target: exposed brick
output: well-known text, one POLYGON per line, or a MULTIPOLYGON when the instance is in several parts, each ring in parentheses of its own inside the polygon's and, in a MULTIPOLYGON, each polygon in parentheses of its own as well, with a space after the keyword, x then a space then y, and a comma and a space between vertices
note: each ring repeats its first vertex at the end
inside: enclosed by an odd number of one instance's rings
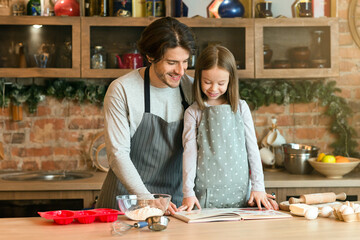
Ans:
POLYGON ((343 72, 351 72, 356 71, 357 67, 355 63, 348 61, 340 61, 340 71, 343 72))
POLYGON ((69 125, 69 129, 99 129, 104 127, 104 123, 103 119, 88 119, 83 118, 79 119, 73 119, 71 120, 69 125))
POLYGON ((62 133, 62 138, 66 140, 68 142, 73 142, 71 143, 80 142, 84 141, 84 133, 76 131, 77 132, 73 131, 70 131, 72 132, 67 131, 67 132, 62 133))
POLYGON ((355 92, 355 97, 354 95, 355 99, 360 99, 360 88, 358 89, 356 89, 355 92))
POLYGON ((3 107, 5 108, 0 107, 0 116, 2 117, 6 117, 10 116, 10 111, 9 107, 3 107))
POLYGON ((339 32, 341 33, 345 33, 349 32, 349 27, 347 22, 339 22, 339 32))
POLYGON ((339 39, 339 45, 342 46, 346 46, 353 45, 354 43, 354 41, 350 33, 345 33, 347 34, 340 34, 339 39))
POLYGON ((22 169, 28 171, 32 171, 39 170, 39 167, 37 162, 35 161, 25 161, 23 164, 22 169))
POLYGON ((318 127, 316 128, 303 128, 295 131, 295 134, 296 138, 306 140, 304 139, 309 140, 318 139, 322 138, 327 131, 327 129, 318 127))
POLYGON ((16 170, 17 168, 17 162, 15 161, 7 160, 3 160, 5 161, 0 161, 0 163, 1 169, 6 170, 16 170))
POLYGON ((14 144, 21 144, 25 142, 25 133, 14 133, 12 136, 12 138, 11 143, 14 144))
POLYGON ((277 118, 277 123, 278 127, 283 126, 291 126, 294 122, 293 117, 290 115, 280 115, 275 117, 277 118))
POLYGON ((12 135, 11 133, 4 133, 3 135, 3 139, 4 143, 9 144, 11 143, 12 135))
POLYGON ((338 17, 341 18, 346 19, 348 16, 348 10, 346 9, 339 9, 338 12, 338 17))
POLYGON ((33 157, 50 156, 52 153, 52 149, 49 147, 33 148, 17 147, 13 147, 12 150, 12 154, 13 156, 24 157, 33 157))
POLYGON ((270 113, 275 114, 284 113, 285 109, 285 106, 283 105, 272 104, 268 106, 264 106, 260 107, 257 111, 256 109, 256 113, 260 114, 265 113, 270 113))
POLYGON ((341 85, 348 86, 353 86, 357 87, 360 86, 360 80, 359 73, 352 73, 348 74, 341 76, 339 82, 341 82, 341 85))
POLYGON ((25 128, 29 128, 31 125, 31 123, 30 122, 26 120, 20 121, 15 122, 10 120, 5 120, 5 124, 6 128, 4 129, 9 130, 17 130, 25 128))
POLYGON ((51 115, 51 108, 47 106, 38 106, 37 110, 35 114, 35 115, 39 117, 43 116, 47 116, 51 115))
POLYGON ((339 56, 345 59, 359 59, 360 57, 360 49, 357 47, 347 47, 345 48, 340 48, 339 52, 339 56))
POLYGON ((290 113, 305 113, 318 112, 320 104, 312 102, 313 103, 305 103, 291 104, 290 107, 290 113))
POLYGON ((77 161, 72 161, 72 160, 70 161, 42 161, 41 164, 41 169, 49 171, 54 170, 67 170, 76 169, 77 167, 77 161))
POLYGON ((256 127, 267 126, 268 124, 267 117, 255 114, 255 117, 253 117, 254 124, 256 127))
POLYGON ((34 122, 34 127, 38 127, 46 131, 53 130, 60 130, 64 129, 65 125, 65 123, 64 119, 39 119, 34 122))

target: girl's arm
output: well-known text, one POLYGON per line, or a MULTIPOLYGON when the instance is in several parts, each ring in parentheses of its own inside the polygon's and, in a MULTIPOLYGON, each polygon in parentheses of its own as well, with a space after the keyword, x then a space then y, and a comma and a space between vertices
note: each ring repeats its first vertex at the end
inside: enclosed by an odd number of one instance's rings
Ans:
POLYGON ((185 111, 184 118, 183 142, 184 151, 183 154, 183 193, 185 197, 195 196, 194 188, 195 184, 194 184, 196 173, 197 151, 197 138, 196 140, 197 132, 197 121, 196 123, 197 112, 193 104, 185 111))
POLYGON ((244 122, 245 132, 245 137, 246 147, 248 156, 249 166, 251 171, 250 180, 251 178, 252 191, 258 191, 265 192, 264 179, 262 166, 259 149, 258 148, 254 125, 252 117, 251 112, 248 105, 244 100, 240 100, 240 109, 242 117, 244 122))

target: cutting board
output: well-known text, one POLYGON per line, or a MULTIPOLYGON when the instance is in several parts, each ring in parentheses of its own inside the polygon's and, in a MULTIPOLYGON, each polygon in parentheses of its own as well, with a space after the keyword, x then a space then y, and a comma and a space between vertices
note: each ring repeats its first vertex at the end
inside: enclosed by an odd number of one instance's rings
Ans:
MULTIPOLYGON (((337 202, 326 203, 318 204, 312 204, 310 205, 316 207, 320 209, 326 206, 330 206, 332 207, 338 205, 343 205, 341 204, 343 203, 335 201, 337 202)), ((281 202, 279 205, 280 210, 286 211, 290 211, 289 207, 290 207, 289 201, 283 201, 285 202, 281 202)))

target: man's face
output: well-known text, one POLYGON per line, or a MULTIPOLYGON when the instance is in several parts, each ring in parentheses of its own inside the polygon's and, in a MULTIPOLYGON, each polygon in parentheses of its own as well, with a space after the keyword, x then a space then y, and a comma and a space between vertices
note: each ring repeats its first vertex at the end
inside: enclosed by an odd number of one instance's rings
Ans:
POLYGON ((185 49, 178 46, 179 47, 171 48, 167 49, 163 57, 159 62, 153 63, 150 68, 150 80, 152 85, 159 88, 163 88, 168 87, 175 88, 179 86, 181 78, 184 74, 186 69, 187 69, 188 65, 189 52, 185 49))

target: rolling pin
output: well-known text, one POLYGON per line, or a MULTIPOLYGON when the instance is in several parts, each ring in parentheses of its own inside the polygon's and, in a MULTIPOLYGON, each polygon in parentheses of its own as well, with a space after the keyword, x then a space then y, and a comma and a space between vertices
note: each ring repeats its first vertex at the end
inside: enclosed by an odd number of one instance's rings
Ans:
POLYGON ((311 204, 318 204, 325 203, 334 202, 338 199, 339 200, 345 200, 346 198, 346 194, 344 193, 336 194, 332 192, 327 192, 329 193, 321 193, 309 194, 301 195, 300 198, 296 198, 292 197, 289 199, 289 203, 292 204, 300 203, 311 204))

